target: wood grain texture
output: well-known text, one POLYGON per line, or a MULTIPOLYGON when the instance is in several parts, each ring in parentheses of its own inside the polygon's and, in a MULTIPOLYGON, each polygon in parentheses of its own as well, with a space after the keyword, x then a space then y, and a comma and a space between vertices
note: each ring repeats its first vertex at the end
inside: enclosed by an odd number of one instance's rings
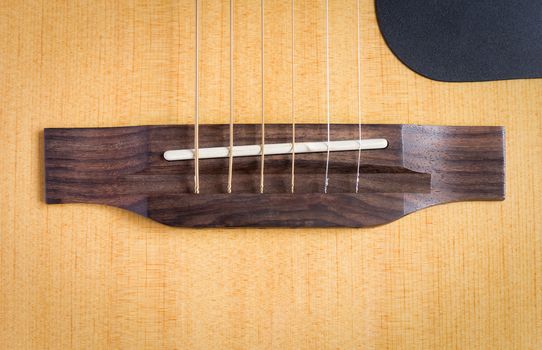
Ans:
MULTIPOLYGON (((195 128, 191 125, 169 126, 140 126, 109 128, 66 128, 44 129, 45 201, 50 204, 75 203, 104 204, 122 208, 171 226, 197 227, 368 227, 389 223, 415 211, 439 204, 472 200, 503 200, 505 187, 504 130, 499 127, 457 127, 402 125, 362 125, 362 139, 386 139, 389 145, 383 150, 364 151, 360 164, 360 192, 355 194, 358 151, 332 153, 330 157, 327 194, 323 193, 326 165, 326 153, 298 154, 296 159, 297 193, 291 194, 291 155, 267 156, 265 162, 265 193, 259 194, 261 156, 234 159, 233 193, 227 196, 228 159, 200 159, 200 195, 194 195, 194 161, 168 162, 162 157, 167 150, 192 148, 195 128)), ((200 125, 199 140, 201 147, 228 146, 229 125, 200 125)), ((325 140, 326 124, 296 124, 296 138, 298 142, 325 140)), ((257 125, 237 124, 234 136, 237 145, 257 144, 261 138, 261 127, 257 125)), ((271 124, 265 130, 267 143, 285 143, 292 140, 292 127, 287 124, 271 124)), ((332 140, 346 140, 358 138, 358 124, 332 124, 332 140)))
MULTIPOLYGON (((501 125, 506 127, 506 200, 502 202, 460 203, 430 208, 388 225, 372 229, 224 229, 200 230, 169 228, 123 210, 97 205, 47 206, 43 201, 43 129, 57 127, 101 127, 135 125, 190 124, 193 120, 193 1, 0 1, 0 194, 0 347, 8 349, 86 348, 153 349, 267 348, 294 349, 410 348, 423 349, 540 349, 542 342, 542 173, 542 80, 451 84, 429 81, 409 71, 389 52, 378 32, 372 1, 361 1, 362 35, 362 106, 364 123, 462 125, 501 125)), ((296 2, 295 109, 298 123, 324 123, 324 2, 300 0, 296 2)), ((203 0, 202 81, 202 123, 227 123, 229 110, 228 2, 203 0)), ((330 1, 331 109, 333 123, 357 123, 356 28, 355 0, 330 1)), ((259 1, 237 0, 235 11, 235 122, 256 124, 259 120, 259 1)), ((276 81, 266 84, 266 110, 275 122, 290 123, 289 65, 283 63, 290 55, 289 2, 273 1, 266 13, 274 12, 266 30, 266 76, 276 81)))

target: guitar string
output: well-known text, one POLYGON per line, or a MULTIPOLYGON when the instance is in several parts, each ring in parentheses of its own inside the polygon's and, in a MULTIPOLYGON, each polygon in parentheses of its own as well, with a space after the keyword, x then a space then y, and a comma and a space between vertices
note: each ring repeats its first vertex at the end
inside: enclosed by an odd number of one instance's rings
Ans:
POLYGON ((291 46, 292 44, 291 53, 291 69, 292 73, 291 82, 292 86, 291 101, 291 107, 292 129, 292 147, 291 170, 291 193, 295 193, 295 152, 296 140, 295 109, 295 65, 294 61, 295 53, 295 0, 292 0, 291 17, 291 46))
POLYGON ((355 189, 355 193, 359 193, 360 172, 361 156, 361 144, 362 140, 361 129, 361 75, 361 49, 360 26, 360 0, 357 0, 357 73, 358 95, 358 126, 359 146, 357 163, 357 167, 355 189))
POLYGON ((199 5, 199 0, 195 0, 196 4, 196 17, 195 21, 196 23, 195 44, 196 48, 195 59, 195 112, 194 135, 195 162, 194 171, 194 193, 199 194, 199 130, 199 14, 200 10, 199 5))
POLYGON ((265 101, 264 88, 264 35, 264 0, 261 0, 260 5, 261 3, 261 116, 261 148, 260 187, 260 193, 264 193, 264 174, 265 152, 265 110, 264 101, 265 101))
POLYGON ((325 11, 326 9, 325 18, 326 44, 326 105, 327 127, 327 144, 326 142, 327 150, 325 172, 324 193, 327 193, 328 189, 329 181, 329 173, 330 151, 330 98, 329 63, 329 7, 328 0, 325 0, 325 11))
MULTIPOLYGON (((199 28, 199 17, 200 11, 199 4, 199 0, 196 0, 196 65, 195 84, 196 88, 195 101, 195 120, 194 131, 195 135, 194 139, 195 157, 195 173, 194 192, 199 194, 199 41, 200 37, 199 28)), ((330 73, 329 64, 329 5, 328 0, 325 1, 326 19, 325 27, 326 33, 326 108, 327 130, 327 144, 324 193, 327 193, 329 181, 330 143, 331 139, 330 130, 330 81, 329 77, 330 73)), ((264 0, 261 0, 261 66, 262 84, 261 88, 262 100, 261 149, 260 188, 260 193, 264 192, 265 136, 265 120, 264 67, 265 63, 264 56, 264 47, 265 43, 264 38, 264 0)), ((228 179, 228 193, 231 193, 232 184, 233 142, 233 37, 233 0, 230 0, 230 131, 228 179)), ((291 191, 294 192, 295 186, 295 136, 294 73, 294 55, 295 33, 294 16, 295 12, 294 5, 294 0, 292 0, 292 176, 291 191)), ((358 160, 356 184, 356 193, 358 192, 359 186, 359 173, 361 153, 361 116, 360 109, 360 75, 359 14, 359 0, 357 1, 358 17, 358 128, 360 144, 360 148, 358 152, 358 160)))
POLYGON ((233 149, 234 113, 233 96, 234 92, 233 61, 233 43, 234 45, 233 36, 233 1, 235 0, 230 0, 230 16, 229 20, 230 38, 230 79, 230 105, 229 136, 229 150, 228 171, 228 175, 227 194, 232 192, 233 166, 233 149))

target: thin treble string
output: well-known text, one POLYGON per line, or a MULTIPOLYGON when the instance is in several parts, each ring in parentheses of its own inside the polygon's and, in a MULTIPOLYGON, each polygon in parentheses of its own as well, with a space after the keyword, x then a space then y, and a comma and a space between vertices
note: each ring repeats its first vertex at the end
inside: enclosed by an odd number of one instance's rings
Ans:
POLYGON ((292 34, 291 41, 292 39, 291 65, 292 75, 291 79, 292 89, 291 100, 292 134, 292 148, 291 171, 291 193, 295 193, 295 145, 296 138, 295 131, 296 131, 295 124, 295 66, 294 62, 295 50, 295 0, 292 0, 291 17, 291 28, 292 34))
POLYGON ((262 118, 261 131, 261 156, 260 179, 260 193, 264 193, 264 173, 265 151, 265 117, 264 110, 265 112, 264 103, 264 33, 264 0, 261 0, 261 80, 261 109, 262 118))
POLYGON ((228 173, 228 177, 227 192, 230 193, 232 192, 233 164, 233 137, 234 117, 233 96, 234 90, 233 67, 233 1, 235 0, 230 0, 230 21, 229 25, 230 29, 230 109, 229 132, 229 152, 228 173))
POLYGON ((325 19, 326 41, 326 104, 327 126, 327 150, 326 163, 325 174, 324 193, 327 193, 329 182, 329 172, 330 150, 330 94, 329 68, 329 11, 328 0, 325 1, 326 10, 325 19))
POLYGON ((359 193, 360 172, 361 156, 361 144, 362 140, 361 131, 361 73, 361 50, 360 27, 360 2, 361 1, 357 0, 357 65, 358 75, 357 79, 358 87, 358 127, 359 145, 357 165, 355 192, 359 193))
POLYGON ((199 0, 195 0, 196 4, 196 33, 195 44, 196 48, 195 59, 195 113, 194 136, 195 162, 194 173, 195 171, 194 182, 194 193, 199 194, 199 11, 200 13, 199 4, 199 0))

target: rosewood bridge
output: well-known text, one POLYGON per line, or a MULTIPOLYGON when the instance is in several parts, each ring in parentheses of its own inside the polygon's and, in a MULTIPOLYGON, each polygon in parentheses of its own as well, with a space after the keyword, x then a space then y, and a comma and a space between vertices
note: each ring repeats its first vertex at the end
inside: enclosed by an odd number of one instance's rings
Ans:
POLYGON ((478 126, 473 127, 400 125, 362 125, 362 140, 360 144, 357 124, 331 124, 331 143, 327 142, 327 126, 320 124, 296 124, 295 151, 295 192, 291 191, 292 163, 291 124, 267 124, 265 134, 265 192, 260 194, 261 140, 260 125, 235 125, 231 190, 228 194, 229 125, 199 125, 199 194, 194 194, 194 129, 192 125, 103 128, 47 129, 44 134, 45 146, 45 196, 48 204, 81 203, 103 204, 123 208, 167 225, 193 227, 229 227, 249 226, 272 227, 364 227, 384 224, 429 206, 458 201, 483 200, 504 200, 505 182, 504 130, 500 127, 478 126), (326 164, 329 168, 327 194, 324 190, 326 164), (360 147, 359 187, 356 194, 357 168, 360 147), (328 149, 331 153, 328 165, 326 159, 328 149))

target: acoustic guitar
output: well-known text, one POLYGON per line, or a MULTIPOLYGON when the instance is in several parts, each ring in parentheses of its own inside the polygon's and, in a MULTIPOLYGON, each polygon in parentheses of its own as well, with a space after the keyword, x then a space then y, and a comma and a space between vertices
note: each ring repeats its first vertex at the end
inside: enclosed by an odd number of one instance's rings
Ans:
POLYGON ((0 72, 1 157, 0 256, 0 342, 2 348, 129 348, 249 348, 309 349, 396 348, 538 348, 542 344, 542 228, 540 191, 542 187, 542 84, 539 79, 475 83, 447 83, 430 80, 406 68, 388 48, 380 32, 373 2, 358 0, 289 1, 193 0, 149 2, 8 2, 0 6, 1 57, 0 72))

